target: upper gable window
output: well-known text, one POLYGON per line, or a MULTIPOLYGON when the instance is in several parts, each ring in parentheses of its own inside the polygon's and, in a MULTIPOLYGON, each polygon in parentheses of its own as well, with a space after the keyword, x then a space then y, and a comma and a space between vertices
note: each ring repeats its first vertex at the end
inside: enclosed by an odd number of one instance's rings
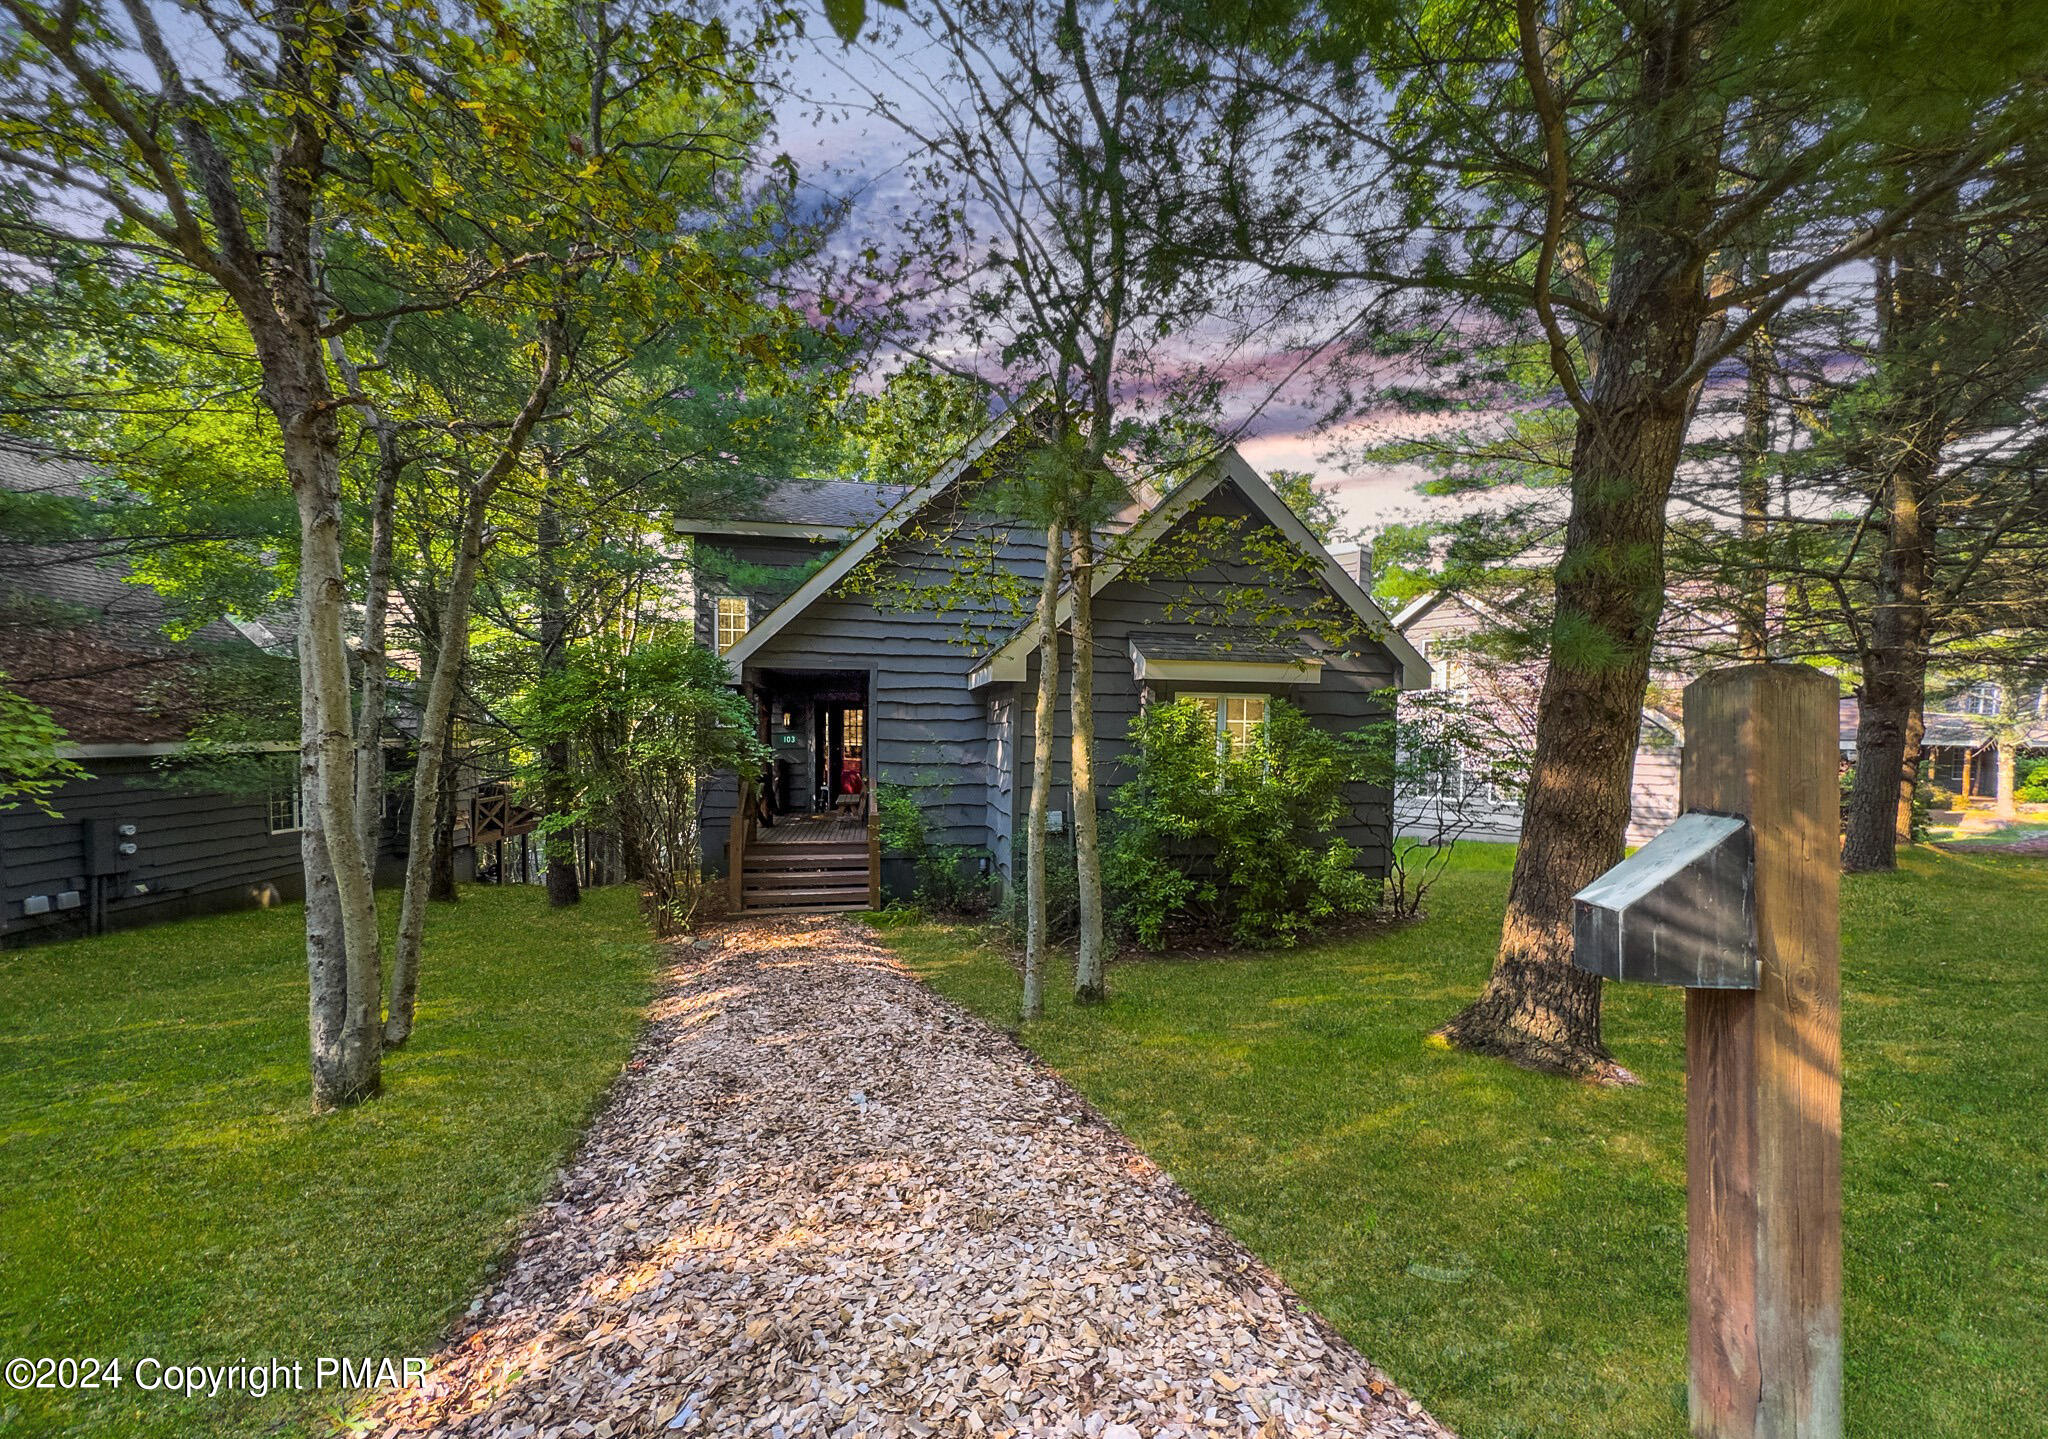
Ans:
POLYGON ((1420 646, 1420 652, 1429 662, 1431 674, 1430 688, 1434 690, 1450 690, 1459 688, 1461 677, 1454 663, 1450 647, 1431 639, 1425 639, 1420 646))
POLYGON ((2003 703, 2002 687, 1994 682, 1980 682, 1972 685, 1960 694, 1958 708, 1965 713, 1982 716, 1995 716, 1999 714, 2003 703))
POLYGON ((744 596, 718 596, 716 603, 716 645, 718 653, 723 654, 743 639, 750 629, 749 602, 744 596))

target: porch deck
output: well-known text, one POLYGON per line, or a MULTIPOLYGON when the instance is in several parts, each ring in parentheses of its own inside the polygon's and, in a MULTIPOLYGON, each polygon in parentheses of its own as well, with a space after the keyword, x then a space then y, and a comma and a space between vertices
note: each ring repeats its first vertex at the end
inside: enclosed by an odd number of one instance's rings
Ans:
POLYGON ((866 844, 866 820, 860 813, 840 813, 815 816, 786 815, 777 817, 772 827, 757 829, 749 847, 855 844, 866 844))

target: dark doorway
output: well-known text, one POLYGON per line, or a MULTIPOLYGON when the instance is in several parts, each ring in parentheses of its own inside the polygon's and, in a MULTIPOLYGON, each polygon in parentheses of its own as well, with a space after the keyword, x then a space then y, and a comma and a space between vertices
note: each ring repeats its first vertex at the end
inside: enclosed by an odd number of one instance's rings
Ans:
POLYGON ((866 674, 847 671, 766 671, 754 690, 761 705, 763 735, 772 755, 764 789, 772 812, 779 815, 819 815, 842 811, 863 812, 870 778, 869 757, 870 731, 866 674))

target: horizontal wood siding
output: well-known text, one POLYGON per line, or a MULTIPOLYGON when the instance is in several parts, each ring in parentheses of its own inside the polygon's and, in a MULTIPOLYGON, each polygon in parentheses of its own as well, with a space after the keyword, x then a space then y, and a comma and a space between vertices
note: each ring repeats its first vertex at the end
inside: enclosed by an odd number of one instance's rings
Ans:
POLYGON ((1634 846, 1647 843, 1677 818, 1680 811, 1679 783, 1682 749, 1668 734, 1649 724, 1645 724, 1636 754, 1631 787, 1631 809, 1626 841, 1634 846))
MULTIPOLYGON (((44 929, 79 929, 88 897, 82 821, 102 818, 137 827, 132 868, 108 884, 110 925, 144 922, 152 912, 182 910, 201 898, 248 899, 266 882, 294 895, 300 886, 300 839, 297 833, 270 834, 268 802, 208 792, 188 792, 164 787, 162 774, 144 757, 87 761, 94 777, 64 786, 50 801, 59 818, 26 806, 0 813, 0 934, 14 940, 44 929), (81 909, 25 917, 21 902, 36 894, 54 897, 69 890, 82 894, 81 909), (150 892, 137 896, 131 891, 138 883, 150 892)), ((386 856, 398 851, 397 823, 386 817, 382 848, 386 856)))
POLYGON ((798 568, 833 553, 838 546, 832 542, 745 536, 703 536, 693 542, 708 563, 707 550, 747 565, 793 572, 758 584, 741 584, 694 569, 694 633, 698 643, 715 648, 715 600, 721 595, 740 593, 749 599, 751 621, 758 624, 809 575, 798 568))
MULTIPOLYGON (((918 792, 934 843, 991 848, 1006 868, 1011 837, 1021 828, 1032 772, 1034 677, 1019 685, 970 690, 967 675, 998 640, 1026 620, 1043 560, 1042 532, 975 509, 974 490, 965 486, 933 506, 885 548, 874 593, 851 593, 848 583, 811 605, 755 654, 748 671, 864 670, 869 674, 871 762, 876 779, 918 792), (1007 572, 1019 582, 1007 597, 965 592, 953 581, 966 563, 1007 572), (1002 789, 997 753, 1007 758, 1009 790, 1002 789), (994 709, 1005 700, 1011 709, 1006 730, 994 709)), ((1277 637, 1242 617, 1225 623, 1188 614, 1192 596, 1258 584, 1282 607, 1299 608, 1326 596, 1311 577, 1278 583, 1258 570, 1245 550, 1225 551, 1196 572, 1176 578, 1120 578, 1098 595, 1095 698, 1105 809, 1112 789, 1130 776, 1128 731, 1142 700, 1129 655, 1133 636, 1203 641, 1221 648, 1271 647, 1277 637)), ((1367 639, 1341 654, 1297 635, 1290 647, 1320 653, 1325 661, 1320 685, 1238 687, 1287 698, 1326 726, 1349 730, 1389 717, 1380 693, 1395 684, 1396 662, 1385 646, 1367 639)), ((1342 834, 1362 851, 1368 872, 1385 873, 1391 820, 1389 794, 1358 784, 1342 834)), ((1278 537, 1240 496, 1226 485, 1180 522, 1185 526, 1219 514, 1241 526, 1240 536, 1278 537)), ((722 778, 707 787, 703 809, 707 859, 720 864, 735 785, 722 778)), ((1068 705, 1062 697, 1054 804, 1070 809, 1067 784, 1068 705)), ((1173 687, 1154 686, 1154 698, 1171 697, 1173 687)))
MULTIPOLYGON (((1666 731, 1646 722, 1642 727, 1632 775, 1630 820, 1624 838, 1631 847, 1645 844, 1675 820, 1680 812, 1679 788, 1682 748, 1666 731)), ((1466 801, 1451 827, 1458 838, 1486 842, 1518 843, 1524 815, 1520 804, 1506 798, 1494 804, 1476 796, 1466 801)), ((1395 811, 1398 832, 1405 835, 1424 835, 1439 832, 1438 800, 1418 795, 1399 800, 1395 811)))
POLYGON ((719 774, 706 781, 700 793, 700 839, 704 864, 712 872, 723 873, 727 870, 726 853, 731 818, 737 807, 739 781, 735 774, 719 774))
MULTIPOLYGON (((1240 523, 1238 553, 1219 553, 1207 568, 1172 577, 1117 578, 1096 597, 1095 698, 1100 801, 1107 816, 1114 788, 1131 777, 1129 730, 1143 700, 1130 655, 1132 640, 1202 641, 1226 659, 1231 651, 1285 646, 1324 658, 1321 682, 1315 685, 1151 683, 1151 698, 1164 701, 1182 693, 1240 692, 1266 694, 1289 701, 1328 729, 1350 731, 1390 717, 1382 692, 1396 684, 1397 662, 1383 645, 1368 641, 1352 652, 1330 652, 1318 637, 1274 635, 1246 619, 1207 625, 1189 615, 1201 596, 1234 584, 1258 586, 1287 608, 1303 607, 1323 594, 1313 579, 1273 579, 1244 556, 1243 543, 1275 535, 1232 488, 1220 488, 1180 522, 1199 525, 1203 516, 1223 516, 1240 523)), ((1351 813, 1339 833, 1362 851, 1362 867, 1373 875, 1387 872, 1391 797, 1383 787, 1357 784, 1346 790, 1351 813)), ((1025 682, 1014 687, 1017 709, 1015 786, 1026 795, 1033 778, 1035 653, 1025 682)), ((1054 806, 1069 810, 1070 709, 1064 681, 1055 734, 1054 806)), ((1071 674, 1071 655, 1063 644, 1062 670, 1071 674)), ((1020 832, 1025 801, 1018 799, 1020 832)))
MULTIPOLYGON (((748 670, 865 670, 869 672, 869 753, 877 781, 912 787, 923 803, 931 842, 980 848, 988 843, 988 797, 993 784, 988 694, 968 689, 968 673, 991 645, 991 636, 1008 633, 1025 618, 1005 598, 954 585, 963 555, 1023 578, 1040 572, 1044 542, 1028 528, 977 506, 974 489, 959 486, 885 546, 877 569, 883 585, 872 595, 846 593, 847 585, 815 602, 752 657, 748 670)), ((714 812, 707 806, 707 831, 714 812)))

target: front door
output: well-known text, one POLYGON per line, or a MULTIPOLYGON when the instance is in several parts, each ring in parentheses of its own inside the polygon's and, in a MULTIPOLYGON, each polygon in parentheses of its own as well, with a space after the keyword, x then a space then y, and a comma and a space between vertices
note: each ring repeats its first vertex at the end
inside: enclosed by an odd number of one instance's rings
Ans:
POLYGON ((869 783, 867 677, 859 672, 763 671, 756 680, 765 738, 771 751, 771 802, 777 814, 815 814, 843 807, 858 808, 869 783))
POLYGON ((826 743, 823 747, 825 764, 821 777, 834 807, 858 808, 866 790, 867 776, 866 753, 866 711, 862 704, 839 703, 825 711, 826 743))

